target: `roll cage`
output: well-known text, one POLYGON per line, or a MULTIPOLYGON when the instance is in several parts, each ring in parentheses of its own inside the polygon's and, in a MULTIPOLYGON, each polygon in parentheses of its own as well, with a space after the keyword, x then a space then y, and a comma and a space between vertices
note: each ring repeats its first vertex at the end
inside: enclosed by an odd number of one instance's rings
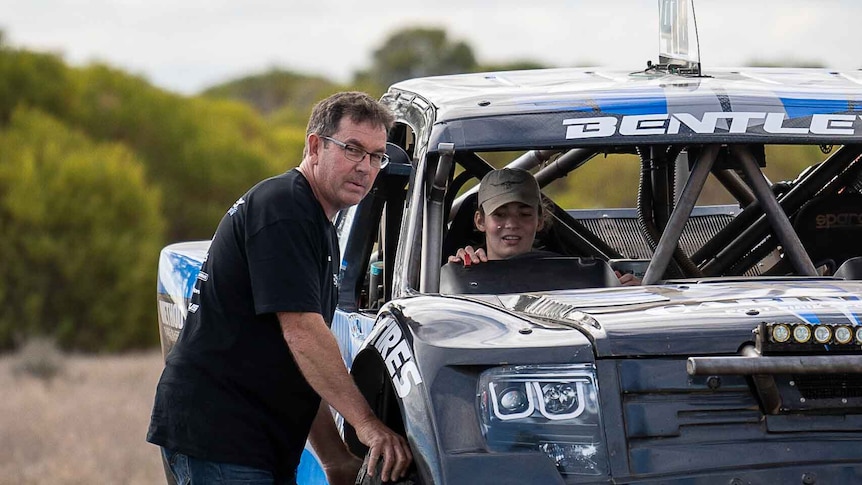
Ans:
MULTIPOLYGON (((842 146, 823 162, 812 167, 793 181, 770 185, 761 171, 763 146, 714 144, 691 146, 636 146, 635 150, 641 157, 643 179, 639 185, 638 229, 652 252, 643 284, 652 284, 667 278, 699 278, 751 274, 816 276, 820 274, 814 265, 825 261, 812 261, 791 220, 808 201, 817 198, 826 198, 857 191, 862 168, 860 145, 842 146), (702 217, 703 211, 695 211, 695 204, 708 175, 713 175, 739 203, 734 216, 724 218, 715 233, 703 234, 702 246, 685 252, 680 243, 687 226, 692 225, 692 217, 702 217), (673 198, 673 167, 678 156, 686 154, 690 168, 684 188, 673 198), (768 269, 758 270, 754 266, 780 246, 782 258, 768 269)), ((569 212, 552 203, 554 235, 553 250, 570 256, 586 256, 609 260, 629 257, 569 212)), ((507 165, 535 170, 535 175, 542 188, 559 178, 565 177, 603 150, 577 148, 555 154, 548 151, 531 151, 507 165)), ((428 227, 427 234, 447 233, 443 240, 458 239, 450 232, 458 229, 458 216, 469 203, 472 192, 451 198, 469 178, 479 179, 492 167, 474 153, 457 153, 452 156, 464 170, 448 186, 451 204, 444 204, 443 213, 452 217, 425 218, 433 222, 444 221, 440 228, 428 227)), ((437 248, 429 248, 425 264, 429 266, 440 260, 433 257, 437 248)), ((440 245, 443 254, 460 244, 440 245)), ((452 172, 451 168, 443 162, 437 166, 452 172)), ((465 211, 471 215, 474 205, 465 211)), ((699 231, 690 227, 689 232, 699 231)))
MULTIPOLYGON (((837 146, 826 159, 802 172, 795 180, 775 183, 768 182, 761 170, 766 163, 763 145, 718 143, 714 144, 609 146, 548 150, 528 150, 505 165, 531 170, 543 188, 562 178, 575 175, 578 169, 599 155, 622 152, 639 155, 641 166, 637 208, 613 210, 567 210, 548 198, 552 219, 551 229, 538 235, 540 246, 565 256, 600 259, 622 268, 633 262, 645 266, 644 285, 682 278, 701 280, 719 277, 766 276, 819 276, 832 273, 846 260, 861 253, 831 255, 811 252, 812 241, 798 229, 800 213, 814 201, 834 201, 847 205, 845 212, 859 213, 862 182, 862 144, 837 146), (706 180, 712 175, 737 203, 718 207, 695 205, 706 180), (677 186, 682 170, 684 183, 677 186)), ((385 261, 380 303, 415 293, 440 293, 440 268, 447 256, 463 245, 481 243, 472 225, 476 187, 466 188, 495 167, 481 153, 445 144, 418 156, 421 144, 405 124, 391 138, 407 146, 396 159, 379 178, 370 197, 356 208, 355 218, 368 226, 368 238, 350 238, 343 259, 354 260, 353 251, 372 256, 365 261, 385 261)), ((341 301, 342 308, 377 307, 360 302, 368 294, 368 266, 347 268, 343 278, 357 290, 341 301)))

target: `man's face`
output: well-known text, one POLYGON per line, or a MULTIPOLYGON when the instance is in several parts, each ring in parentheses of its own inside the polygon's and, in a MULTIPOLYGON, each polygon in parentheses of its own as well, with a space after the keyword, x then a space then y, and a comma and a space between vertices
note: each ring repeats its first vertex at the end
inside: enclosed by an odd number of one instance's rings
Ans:
MULTIPOLYGON (((331 218, 337 211, 359 203, 371 189, 379 170, 371 165, 368 155, 360 162, 354 162, 346 158, 344 149, 336 144, 325 140, 316 134, 311 134, 308 141, 309 147, 309 156, 314 174, 313 189, 327 216, 331 218)), ((377 153, 385 153, 386 143, 386 132, 383 126, 375 126, 369 123, 355 123, 348 118, 343 118, 336 133, 332 134, 331 138, 360 148, 368 152, 377 153)))
POLYGON ((479 212, 476 212, 475 221, 477 228, 486 234, 486 247, 489 260, 505 259, 531 251, 535 237, 536 232, 541 229, 542 225, 537 208, 518 202, 511 202, 495 209, 492 213, 483 215, 479 212))

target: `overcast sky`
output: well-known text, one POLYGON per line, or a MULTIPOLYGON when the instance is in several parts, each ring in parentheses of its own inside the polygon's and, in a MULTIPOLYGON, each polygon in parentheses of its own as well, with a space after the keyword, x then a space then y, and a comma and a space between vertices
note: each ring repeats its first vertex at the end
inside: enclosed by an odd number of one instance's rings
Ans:
MULTIPOLYGON (((309 2, 281 0, 0 0, 0 25, 8 45, 58 53, 75 66, 98 60, 142 76, 159 86, 186 95, 227 80, 277 67, 349 81, 353 72, 369 65, 371 54, 394 30, 414 26, 443 27, 452 39, 467 41, 481 63, 531 58, 554 66, 583 65, 642 68, 648 60, 657 60, 657 0, 415 0, 397 3, 391 0, 317 0, 309 2)), ((753 59, 774 60, 793 59, 819 62, 832 69, 851 70, 862 68, 862 0, 700 0, 695 3, 700 36, 701 59, 704 66, 739 66, 753 59)))

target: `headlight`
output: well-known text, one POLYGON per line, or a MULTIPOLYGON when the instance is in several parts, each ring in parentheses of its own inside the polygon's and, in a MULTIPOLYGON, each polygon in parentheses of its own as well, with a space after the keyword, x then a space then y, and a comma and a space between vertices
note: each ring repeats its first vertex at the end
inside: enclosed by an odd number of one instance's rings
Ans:
POLYGON ((533 450, 545 453, 555 464, 561 474, 600 476, 609 474, 607 452, 602 431, 594 366, 587 364, 572 365, 510 366, 496 368, 483 372, 479 379, 478 404, 482 422, 482 430, 491 451, 533 450))

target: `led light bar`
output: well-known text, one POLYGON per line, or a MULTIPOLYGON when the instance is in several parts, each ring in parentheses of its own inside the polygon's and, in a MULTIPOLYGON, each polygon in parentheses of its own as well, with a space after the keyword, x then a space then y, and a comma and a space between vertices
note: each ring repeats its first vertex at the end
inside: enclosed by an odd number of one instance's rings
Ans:
POLYGON ((759 331, 762 336, 760 337, 765 345, 776 346, 788 350, 797 345, 805 344, 810 345, 849 346, 862 346, 862 325, 836 324, 826 324, 790 323, 774 322, 768 323, 764 322, 761 326, 759 331))

